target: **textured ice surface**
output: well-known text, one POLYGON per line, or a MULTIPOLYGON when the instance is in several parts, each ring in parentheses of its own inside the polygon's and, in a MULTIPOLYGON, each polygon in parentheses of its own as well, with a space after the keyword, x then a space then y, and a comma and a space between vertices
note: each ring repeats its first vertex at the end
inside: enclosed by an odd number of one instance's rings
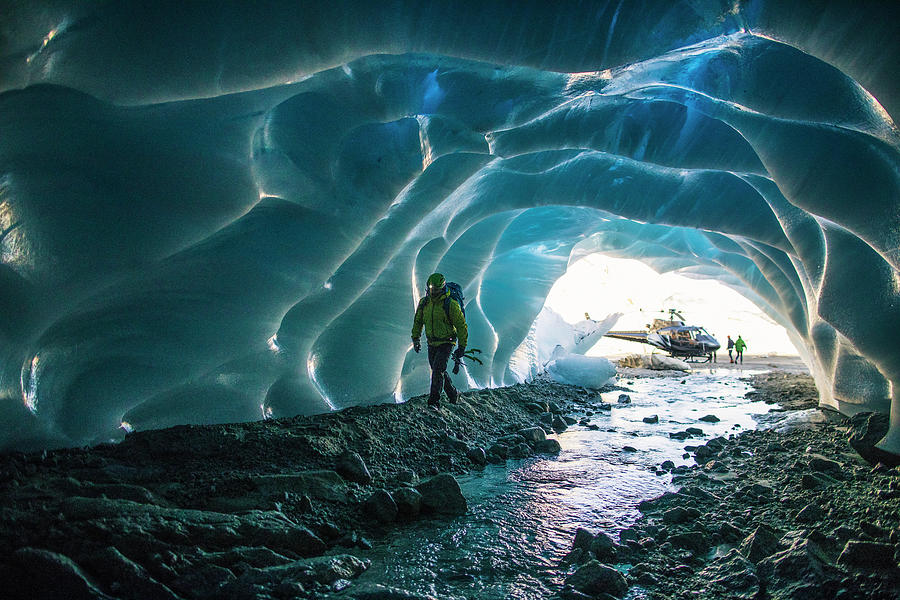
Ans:
POLYGON ((743 293, 786 329, 816 377, 823 403, 847 412, 894 409, 887 447, 900 451, 900 158, 897 113, 898 22, 872 4, 749 2, 721 8, 718 3, 657 1, 596 3, 484 2, 467 10, 442 2, 348 3, 224 2, 215 6, 175 2, 61 2, 12 2, 3 8, 0 73, 0 448, 22 448, 90 443, 115 438, 123 420, 136 429, 283 416, 408 397, 426 391, 428 363, 410 350, 409 332, 414 305, 427 275, 437 269, 465 287, 471 346, 483 349, 484 365, 469 368, 469 386, 502 385, 531 370, 520 351, 552 285, 573 261, 594 252, 641 260, 657 270, 717 279, 743 293))

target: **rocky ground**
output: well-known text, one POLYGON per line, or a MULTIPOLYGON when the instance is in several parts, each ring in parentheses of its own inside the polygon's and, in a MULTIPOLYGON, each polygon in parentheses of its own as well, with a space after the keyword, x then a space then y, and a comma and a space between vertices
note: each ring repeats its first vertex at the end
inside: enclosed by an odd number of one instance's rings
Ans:
POLYGON ((807 410, 808 416, 786 430, 762 429, 710 440, 701 446, 685 446, 699 464, 692 468, 666 466, 680 490, 640 504, 644 517, 615 540, 602 533, 579 530, 565 562, 577 570, 567 579, 568 587, 559 595, 571 599, 621 595, 627 587, 640 598, 849 600, 900 599, 900 468, 887 466, 872 445, 887 431, 886 415, 861 414, 851 419, 810 410, 815 406, 816 393, 810 377, 776 372, 753 377, 752 399, 779 403, 778 412, 807 410), (621 578, 613 568, 628 573, 621 578))
MULTIPOLYGON (((28 454, 0 455, 0 572, 7 598, 112 598, 144 600, 186 598, 312 598, 345 586, 369 565, 353 555, 399 521, 465 512, 467 505, 453 476, 484 464, 541 453, 559 453, 559 443, 544 434, 575 422, 561 415, 600 397, 595 392, 548 382, 463 393, 458 404, 429 409, 422 396, 401 404, 351 408, 326 415, 213 426, 188 426, 129 434, 121 444, 28 454)), ((392 590, 359 590, 358 598, 391 598, 392 590)))
MULTIPOLYGON (((214 426, 190 426, 129 434, 121 444, 0 457, 0 578, 6 598, 253 599, 319 598, 343 590, 343 597, 365 600, 421 598, 387 586, 357 586, 351 581, 368 567, 363 550, 409 519, 430 519, 467 510, 454 476, 490 462, 559 451, 558 443, 544 434, 562 430, 602 402, 597 392, 548 382, 538 383, 464 393, 459 404, 428 410, 422 396, 404 404, 354 408, 326 415, 214 426)), ((560 569, 568 584, 558 595, 565 598, 620 596, 627 591, 657 598, 897 598, 900 470, 866 463, 848 444, 848 436, 865 453, 887 421, 863 416, 851 423, 837 418, 805 419, 805 428, 750 432, 685 449, 697 458, 697 468, 663 466, 682 490, 642 504, 645 517, 615 540, 582 529, 560 569)), ((756 398, 778 403, 791 414, 812 413, 816 394, 810 378, 780 371, 755 378, 756 398)))

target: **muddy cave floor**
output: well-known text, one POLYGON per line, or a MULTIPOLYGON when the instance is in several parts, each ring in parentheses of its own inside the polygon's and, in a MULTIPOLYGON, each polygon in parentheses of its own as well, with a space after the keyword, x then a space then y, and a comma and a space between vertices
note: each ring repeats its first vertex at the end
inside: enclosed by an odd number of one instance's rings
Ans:
MULTIPOLYGON (((122 443, 38 453, 0 455, 0 576, 8 598, 355 598, 359 599, 428 598, 384 585, 355 586, 353 580, 369 566, 364 554, 387 533, 414 519, 441 519, 467 509, 453 475, 537 453, 558 453, 552 429, 588 423, 605 410, 598 391, 540 381, 511 387, 465 392, 458 404, 431 411, 420 396, 402 404, 350 408, 331 414, 212 426, 185 426, 129 434, 122 443)), ((771 371, 751 377, 750 399, 772 403, 775 417, 804 413, 801 426, 749 431, 721 439, 684 441, 698 465, 678 468, 661 464, 660 474, 681 489, 641 504, 642 519, 610 539, 586 522, 585 531, 573 532, 573 549, 558 566, 567 583, 555 592, 558 598, 719 598, 900 599, 900 468, 867 462, 847 443, 850 435, 876 437, 877 422, 814 410, 817 394, 811 379, 793 364, 760 363, 771 371)), ((652 376, 686 377, 690 375, 620 369, 619 381, 652 376)))

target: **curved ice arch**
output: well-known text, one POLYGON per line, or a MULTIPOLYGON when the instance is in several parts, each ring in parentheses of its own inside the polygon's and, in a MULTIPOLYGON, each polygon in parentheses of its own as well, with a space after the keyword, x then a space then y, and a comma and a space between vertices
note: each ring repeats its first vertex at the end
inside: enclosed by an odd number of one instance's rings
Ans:
POLYGON ((254 414, 293 414, 417 393, 424 389, 426 371, 409 357, 408 328, 414 300, 428 271, 440 269, 465 285, 474 335, 488 340, 485 369, 471 373, 476 386, 511 382, 508 362, 552 284, 588 240, 662 269, 724 278, 768 312, 797 340, 819 384, 823 402, 850 411, 884 407, 886 390, 897 393, 897 354, 884 349, 872 323, 895 323, 897 297, 897 145, 894 127, 868 95, 842 74, 772 40, 739 35, 709 41, 619 70, 579 77, 424 56, 371 56, 294 84, 207 100, 123 109, 59 88, 37 88, 0 97, 1 123, 24 143, 4 145, 3 203, 4 278, 14 283, 5 300, 21 315, 18 298, 36 296, 24 327, 5 326, 3 392, 18 408, 3 413, 8 444, 65 444, 106 439, 123 414, 144 428, 192 417, 201 422, 254 414), (122 211, 119 230, 97 229, 78 254, 62 252, 73 230, 61 225, 38 182, 44 177, 31 155, 58 162, 72 155, 71 139, 90 147, 92 123, 100 123, 100 141, 112 148, 46 181, 70 206, 86 206, 86 223, 101 224, 113 204, 97 203, 82 174, 125 170, 116 154, 139 157, 138 165, 172 174, 166 199, 150 184, 112 179, 107 197, 180 215, 185 225, 148 236, 151 253, 128 248, 129 232, 145 233, 142 212, 122 211), (773 55, 793 74, 809 68, 841 93, 827 98, 825 116, 809 110, 802 96, 773 106, 759 84, 773 55), (199 154, 216 158, 198 204, 182 188, 196 189, 183 174, 204 170, 199 154), (93 264, 117 240, 130 252, 93 264), (236 411, 211 411, 209 398, 226 397, 236 411), (66 135, 51 134, 42 121, 53 114, 66 135), (867 304, 866 315, 848 314, 847 304, 867 304), (747 72, 757 87, 734 86, 747 72), (198 413, 169 417, 187 403, 198 413), (871 201, 846 203, 860 189, 871 201), (53 297, 72 294, 74 308, 53 297), (582 135, 609 121, 603 134, 582 135), (182 143, 194 152, 171 154, 182 143), (502 310, 512 295, 517 310, 502 310), (206 208, 221 194, 228 201, 206 208))

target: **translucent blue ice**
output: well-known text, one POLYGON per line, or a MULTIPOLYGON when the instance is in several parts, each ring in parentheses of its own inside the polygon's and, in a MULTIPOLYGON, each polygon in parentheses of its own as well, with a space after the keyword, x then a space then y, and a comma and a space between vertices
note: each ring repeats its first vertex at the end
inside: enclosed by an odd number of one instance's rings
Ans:
POLYGON ((847 412, 892 410, 892 429, 882 446, 900 453, 900 136, 891 118, 900 110, 895 74, 899 44, 891 20, 865 8, 819 10, 816 3, 747 2, 725 7, 703 2, 479 3, 464 11, 446 2, 344 3, 269 0, 256 5, 155 2, 11 2, 3 17, 0 79, 0 448, 35 448, 103 442, 132 429, 277 417, 408 398, 427 390, 428 363, 410 349, 411 316, 427 275, 438 270, 465 287, 471 346, 481 348, 484 365, 470 365, 461 387, 511 384, 543 360, 526 344, 550 287, 575 260, 596 252, 641 260, 657 270, 715 279, 743 293, 785 328, 817 380, 822 404, 847 412))

